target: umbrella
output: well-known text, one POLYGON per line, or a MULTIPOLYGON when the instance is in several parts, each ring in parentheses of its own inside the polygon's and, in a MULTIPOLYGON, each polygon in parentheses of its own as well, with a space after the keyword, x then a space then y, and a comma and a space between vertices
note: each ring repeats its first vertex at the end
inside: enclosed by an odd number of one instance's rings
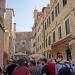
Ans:
POLYGON ((44 58, 45 56, 41 54, 33 54, 28 57, 35 58, 44 58))

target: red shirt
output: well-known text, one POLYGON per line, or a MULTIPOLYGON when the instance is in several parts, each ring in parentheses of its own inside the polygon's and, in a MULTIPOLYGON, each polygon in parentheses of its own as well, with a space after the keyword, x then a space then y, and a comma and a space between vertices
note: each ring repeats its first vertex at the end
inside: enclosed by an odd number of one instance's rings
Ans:
POLYGON ((56 75, 55 66, 55 64, 53 63, 49 63, 48 66, 50 71, 50 75, 56 75))

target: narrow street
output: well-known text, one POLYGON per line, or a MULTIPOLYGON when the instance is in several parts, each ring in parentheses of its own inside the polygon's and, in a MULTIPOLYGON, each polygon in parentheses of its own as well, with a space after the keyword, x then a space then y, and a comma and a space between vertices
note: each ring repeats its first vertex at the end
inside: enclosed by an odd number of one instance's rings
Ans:
POLYGON ((0 75, 39 75, 75 75, 75 0, 36 0, 32 1, 26 0, 0 0, 0 75))

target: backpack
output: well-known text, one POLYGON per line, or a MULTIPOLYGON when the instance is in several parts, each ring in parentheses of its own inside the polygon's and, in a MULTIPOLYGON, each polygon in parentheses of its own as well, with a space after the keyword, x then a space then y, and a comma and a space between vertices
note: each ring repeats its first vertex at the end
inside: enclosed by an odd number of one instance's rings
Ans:
POLYGON ((72 75, 72 74, 69 68, 67 67, 63 67, 58 71, 58 75, 72 75))

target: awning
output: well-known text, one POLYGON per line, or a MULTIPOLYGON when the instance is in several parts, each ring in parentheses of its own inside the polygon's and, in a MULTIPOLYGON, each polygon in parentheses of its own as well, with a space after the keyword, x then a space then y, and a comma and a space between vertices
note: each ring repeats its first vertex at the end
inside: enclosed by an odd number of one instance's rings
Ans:
POLYGON ((25 56, 27 54, 20 52, 13 54, 16 56, 25 56))
POLYGON ((44 58, 44 55, 40 54, 33 54, 28 57, 35 58, 44 58))

